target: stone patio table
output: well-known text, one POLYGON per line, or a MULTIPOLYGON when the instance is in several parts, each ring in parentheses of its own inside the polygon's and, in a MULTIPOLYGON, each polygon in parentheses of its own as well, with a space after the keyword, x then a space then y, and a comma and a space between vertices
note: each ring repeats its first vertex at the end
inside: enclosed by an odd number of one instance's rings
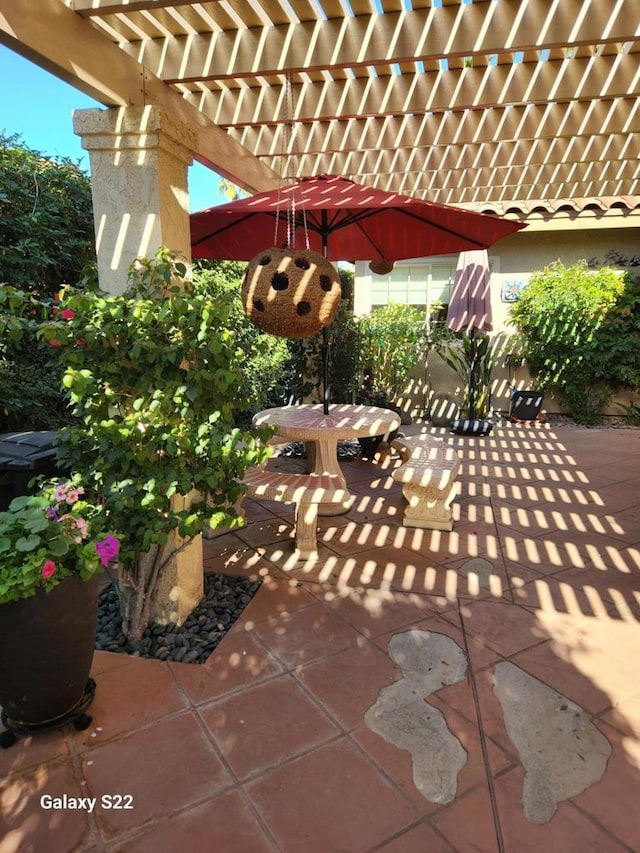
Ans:
MULTIPOLYGON (((338 441, 387 434, 400 426, 400 416, 395 412, 385 408, 345 404, 330 404, 328 416, 324 414, 322 404, 302 404, 271 408, 257 413, 252 420, 255 427, 270 425, 276 427, 278 435, 289 440, 313 443, 315 450, 313 465, 313 474, 327 474, 337 476, 348 494, 346 480, 338 462, 337 451, 338 441)), ((323 515, 336 515, 348 510, 351 500, 343 504, 322 504, 319 511, 323 515)))

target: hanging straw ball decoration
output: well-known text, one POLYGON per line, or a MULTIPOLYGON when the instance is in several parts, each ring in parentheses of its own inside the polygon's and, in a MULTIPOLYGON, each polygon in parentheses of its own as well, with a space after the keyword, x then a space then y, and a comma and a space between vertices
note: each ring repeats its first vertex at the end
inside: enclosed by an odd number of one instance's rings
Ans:
POLYGON ((242 284, 242 300, 245 313, 254 324, 265 332, 281 337, 300 338, 312 336, 331 322, 337 310, 341 296, 339 275, 331 262, 322 255, 311 250, 270 248, 260 253, 249 262, 242 284))
POLYGON ((382 259, 380 260, 374 260, 369 263, 369 268, 374 274, 381 275, 387 275, 393 270, 394 266, 394 262, 392 261, 382 259))

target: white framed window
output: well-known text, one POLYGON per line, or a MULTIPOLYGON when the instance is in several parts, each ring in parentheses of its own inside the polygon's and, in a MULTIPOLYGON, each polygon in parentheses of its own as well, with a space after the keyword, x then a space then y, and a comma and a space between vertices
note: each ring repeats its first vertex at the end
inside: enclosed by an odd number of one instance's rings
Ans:
MULTIPOLYGON (((370 271, 366 262, 357 262, 355 272, 356 290, 361 292, 357 303, 360 307, 355 313, 367 313, 392 302, 411 305, 424 311, 428 317, 433 304, 439 302, 445 306, 445 313, 439 319, 446 319, 446 309, 451 299, 458 260, 458 255, 425 259, 396 262, 393 270, 385 275, 378 275, 370 271)), ((489 257, 490 271, 499 269, 499 259, 489 257)))

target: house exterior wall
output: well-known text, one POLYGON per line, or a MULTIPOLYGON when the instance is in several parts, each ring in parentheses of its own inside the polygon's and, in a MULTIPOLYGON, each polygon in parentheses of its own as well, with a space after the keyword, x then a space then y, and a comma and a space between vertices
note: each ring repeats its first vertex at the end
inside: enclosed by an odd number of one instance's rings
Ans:
MULTIPOLYGON (((555 223, 544 219, 533 220, 528 228, 500 241, 489 250, 494 337, 500 353, 493 372, 492 402, 494 410, 508 412, 513 388, 533 388, 526 366, 515 367, 506 363, 508 354, 518 350, 515 329, 509 325, 510 297, 528 281, 533 272, 541 270, 558 259, 567 267, 583 259, 602 265, 607 263, 607 254, 612 251, 627 258, 640 255, 640 216, 612 211, 610 219, 601 211, 588 211, 583 217, 566 215, 555 223)), ((415 417, 425 417, 435 405, 444 409, 447 397, 454 405, 462 401, 463 390, 454 372, 432 351, 412 372, 401 405, 415 417)), ((393 274, 397 282, 405 269, 411 277, 411 286, 407 288, 406 297, 388 300, 430 304, 429 296, 420 293, 419 281, 422 276, 425 290, 429 288, 429 273, 435 268, 442 270, 448 265, 454 272, 458 257, 450 255, 397 262, 393 274)), ((372 275, 366 262, 357 262, 355 266, 354 299, 354 313, 358 316, 368 313, 382 303, 380 280, 388 277, 372 275)), ((561 402, 547 396, 543 407, 550 412, 562 412, 561 402)), ((609 407, 606 414, 621 414, 616 402, 627 400, 621 395, 609 407)), ((399 296, 397 287, 392 295, 399 296)))

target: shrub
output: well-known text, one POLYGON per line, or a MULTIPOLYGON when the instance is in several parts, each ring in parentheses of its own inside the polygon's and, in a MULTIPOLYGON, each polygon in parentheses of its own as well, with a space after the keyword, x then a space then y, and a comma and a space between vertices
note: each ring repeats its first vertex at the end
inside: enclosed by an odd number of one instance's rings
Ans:
POLYGON ((0 431, 19 431, 31 429, 56 429, 71 420, 68 396, 63 393, 61 383, 62 369, 54 350, 44 342, 38 339, 37 332, 41 323, 49 318, 56 309, 55 300, 48 298, 40 299, 36 294, 5 284, 0 289, 0 431))
POLYGON ((473 338, 469 332, 463 332, 459 339, 454 336, 450 337, 443 335, 434 344, 434 348, 441 358, 457 375, 464 387, 464 396, 461 408, 469 419, 484 418, 489 414, 491 407, 491 377, 496 358, 496 344, 487 334, 474 331, 473 338))
POLYGON ((55 341, 65 368, 64 380, 82 425, 63 429, 59 437, 59 462, 81 476, 83 488, 103 506, 120 541, 120 592, 123 609, 123 629, 131 638, 139 638, 148 621, 161 571, 180 546, 171 531, 188 538, 202 531, 204 524, 232 526, 240 521, 233 506, 245 489, 240 482, 248 465, 264 460, 268 452, 257 444, 255 435, 235 427, 236 411, 247 403, 238 396, 243 385, 242 356, 229 325, 230 299, 216 298, 183 280, 185 268, 165 249, 153 259, 140 259, 131 267, 129 288, 122 296, 65 290, 64 309, 55 321, 43 325, 40 333, 51 346, 55 341))
POLYGON ((17 136, 8 137, 0 133, 0 268, 3 281, 18 287, 51 295, 62 282, 77 283, 86 264, 95 261, 93 216, 90 182, 88 176, 70 160, 46 157, 22 144, 17 136))
MULTIPOLYGON (((329 345, 329 390, 330 402, 341 403, 351 403, 359 385, 359 340, 357 323, 352 313, 353 293, 353 271, 340 267, 339 272, 342 295, 336 314, 327 329, 329 345)), ((321 399, 323 370, 323 332, 309 338, 287 340, 289 355, 285 380, 288 397, 292 400, 303 400, 315 392, 317 400, 321 399)))
POLYGON ((573 417, 581 423, 597 423, 613 391, 619 387, 640 388, 640 286, 627 274, 622 275, 609 267, 592 272, 584 261, 569 267, 557 262, 532 276, 512 310, 511 320, 522 335, 523 352, 531 373, 541 389, 561 393, 566 399, 573 417))
POLYGON ((426 352, 426 334, 424 312, 409 305, 391 303, 361 318, 358 323, 360 360, 361 387, 365 397, 374 399, 383 395, 392 403, 405 392, 408 375, 411 370, 426 352))
MULTIPOLYGON (((359 340, 357 324, 346 299, 342 299, 332 322, 327 329, 329 345, 329 395, 331 403, 351 403, 359 384, 359 355, 358 346, 359 340)), ((322 396, 323 358, 323 333, 321 332, 311 337, 303 339, 292 339, 287 342, 290 355, 287 374, 289 392, 292 399, 301 400, 315 393, 318 401, 322 396)))

